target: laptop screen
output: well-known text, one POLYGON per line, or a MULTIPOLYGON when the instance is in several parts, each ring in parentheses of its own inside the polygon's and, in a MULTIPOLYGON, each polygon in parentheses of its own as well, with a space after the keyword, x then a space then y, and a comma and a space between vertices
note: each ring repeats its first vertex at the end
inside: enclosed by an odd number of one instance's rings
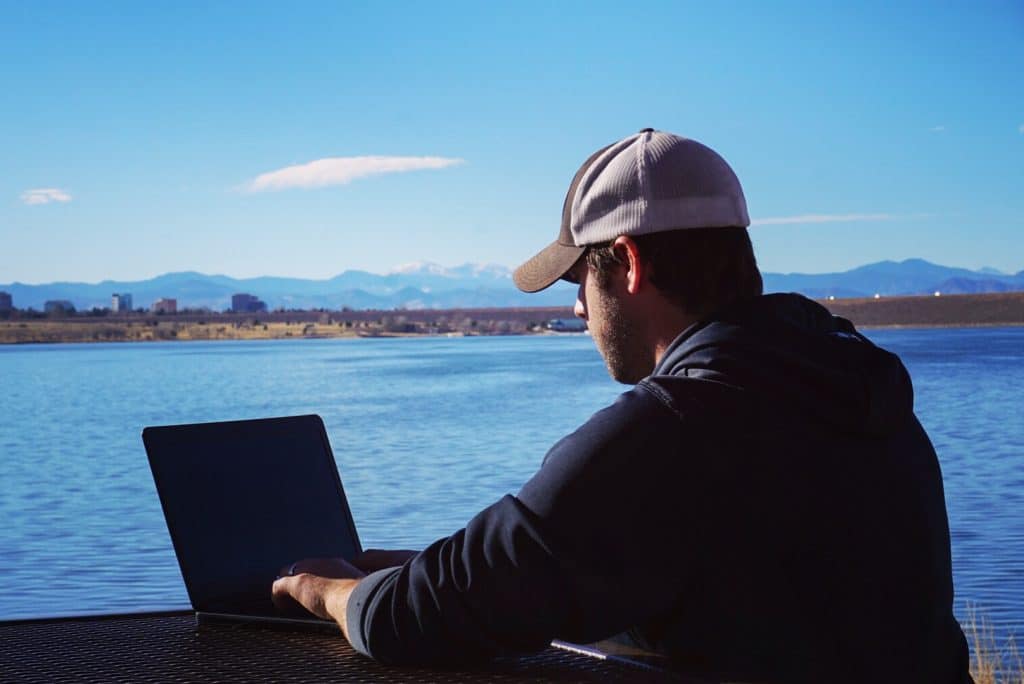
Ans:
POLYGON ((278 615, 270 600, 270 586, 282 567, 302 558, 329 557, 351 558, 362 550, 320 416, 306 416, 145 428, 143 438, 173 544, 193 607, 204 612, 267 616, 278 615))

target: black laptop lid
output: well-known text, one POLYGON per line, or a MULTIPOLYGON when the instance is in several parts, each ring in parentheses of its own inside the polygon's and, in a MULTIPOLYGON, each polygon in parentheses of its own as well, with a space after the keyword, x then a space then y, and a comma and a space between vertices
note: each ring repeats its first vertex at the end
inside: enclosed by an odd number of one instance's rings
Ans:
POLYGON ((323 424, 318 415, 145 428, 143 439, 171 537, 192 605, 197 611, 260 616, 278 615, 270 600, 271 584, 282 567, 302 558, 325 557, 353 558, 361 548, 323 424))

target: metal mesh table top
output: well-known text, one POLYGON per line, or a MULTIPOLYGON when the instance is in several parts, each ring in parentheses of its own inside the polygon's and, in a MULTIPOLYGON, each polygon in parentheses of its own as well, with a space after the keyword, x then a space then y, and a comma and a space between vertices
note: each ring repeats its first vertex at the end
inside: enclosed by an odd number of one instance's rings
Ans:
POLYGON ((432 670, 383 666, 355 652, 340 635, 252 626, 214 626, 198 628, 192 613, 176 613, 7 622, 0 622, 0 680, 60 682, 87 681, 155 682, 180 681, 234 681, 315 682, 327 681, 444 682, 652 682, 685 681, 676 673, 551 647, 538 654, 515 658, 502 658, 484 666, 455 670, 432 670))

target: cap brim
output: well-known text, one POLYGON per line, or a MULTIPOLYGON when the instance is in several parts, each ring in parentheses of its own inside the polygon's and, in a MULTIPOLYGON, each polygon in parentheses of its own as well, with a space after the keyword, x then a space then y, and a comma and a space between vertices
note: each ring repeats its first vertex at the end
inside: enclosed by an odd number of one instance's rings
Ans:
POLYGON ((547 288, 565 275, 582 255, 586 248, 563 244, 555 241, 516 269, 513 274, 514 283, 521 290, 529 293, 538 292, 547 288))

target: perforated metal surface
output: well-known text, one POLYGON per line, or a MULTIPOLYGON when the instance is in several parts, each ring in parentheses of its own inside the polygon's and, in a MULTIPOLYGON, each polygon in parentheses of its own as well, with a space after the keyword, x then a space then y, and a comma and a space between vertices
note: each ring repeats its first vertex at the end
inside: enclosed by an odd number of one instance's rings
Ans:
POLYGON ((680 681, 671 674, 551 648, 534 656, 499 660, 483 668, 454 671, 391 668, 382 666, 354 652, 342 636, 251 627, 204 627, 198 630, 191 614, 151 616, 128 616, 0 623, 0 679, 4 681, 70 682, 74 681, 167 682, 171 681, 380 682, 647 682, 680 681))

